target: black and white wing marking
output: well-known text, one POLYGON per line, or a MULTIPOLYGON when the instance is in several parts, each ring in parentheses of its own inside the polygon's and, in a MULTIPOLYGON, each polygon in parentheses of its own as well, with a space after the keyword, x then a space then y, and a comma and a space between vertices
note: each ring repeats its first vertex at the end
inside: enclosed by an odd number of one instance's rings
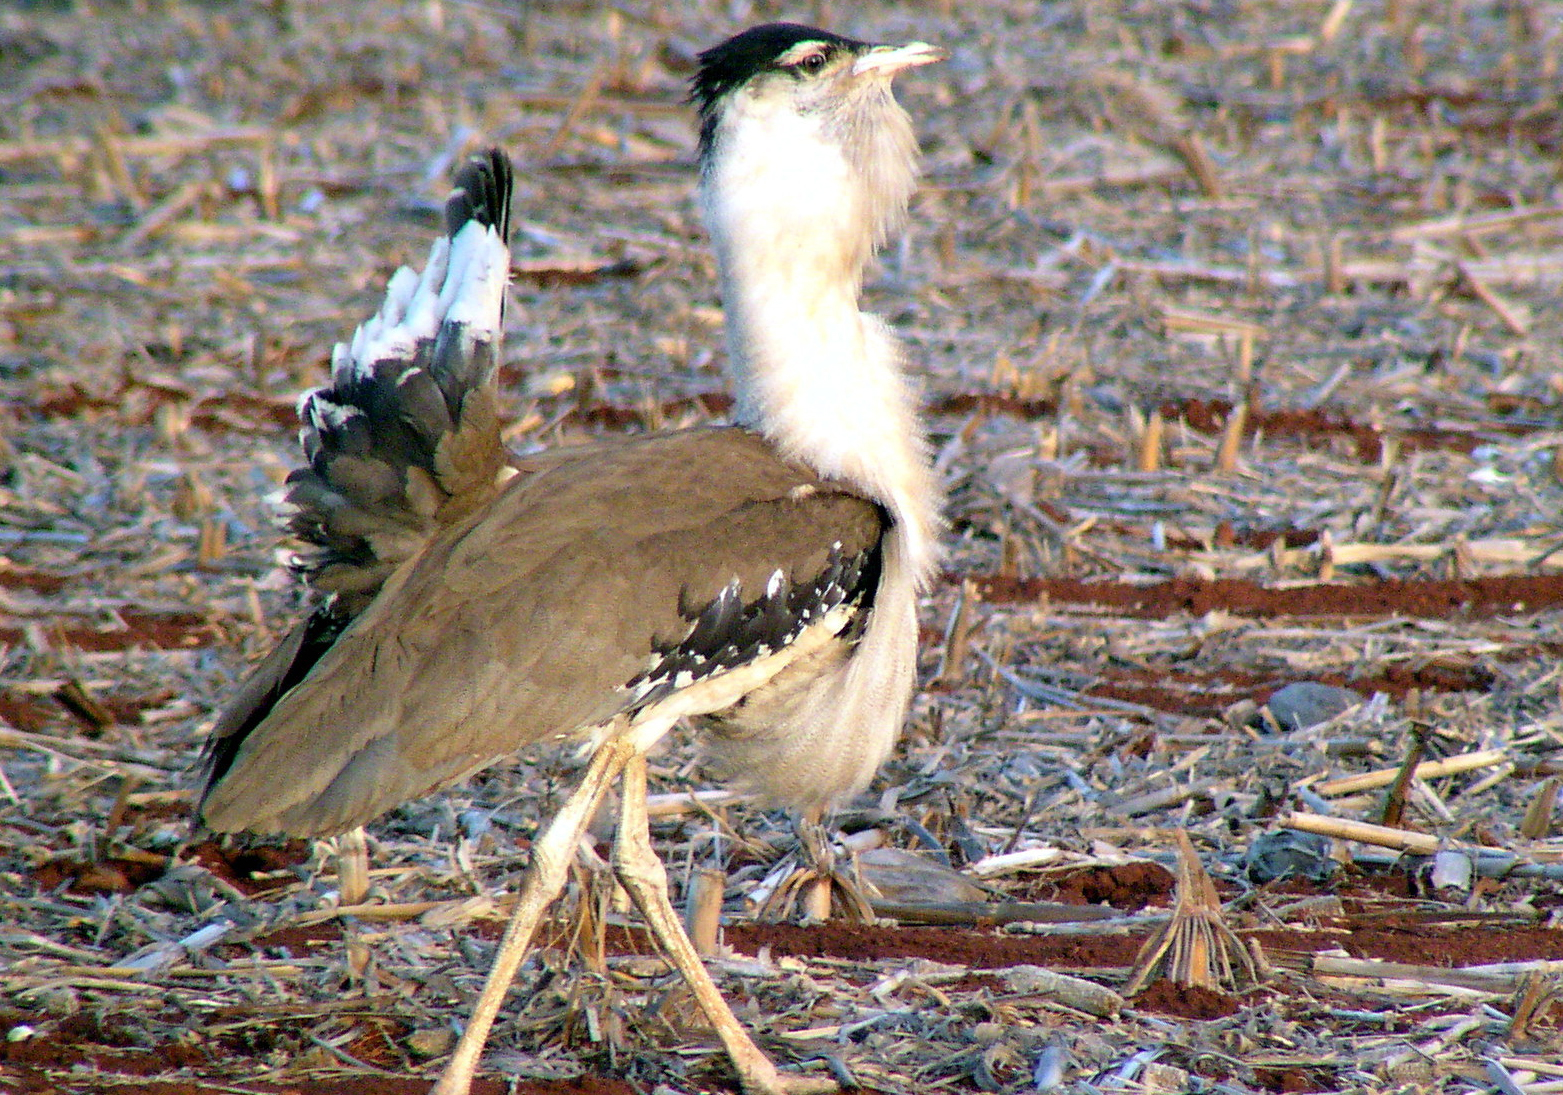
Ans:
POLYGON ((839 641, 853 642, 860 635, 878 583, 881 563, 879 544, 850 556, 839 542, 835 542, 824 568, 805 584, 794 584, 780 568, 773 572, 762 595, 746 602, 738 580, 728 583, 705 606, 680 603, 679 614, 692 624, 682 640, 655 643, 651 667, 628 683, 633 709, 643 709, 704 679, 767 657, 793 644, 809 627, 824 623, 836 609, 846 609, 846 619, 834 623, 839 641))

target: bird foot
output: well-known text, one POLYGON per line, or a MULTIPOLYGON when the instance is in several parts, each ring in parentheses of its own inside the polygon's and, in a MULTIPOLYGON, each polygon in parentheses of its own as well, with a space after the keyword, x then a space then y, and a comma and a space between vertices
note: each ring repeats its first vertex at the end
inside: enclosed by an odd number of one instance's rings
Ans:
POLYGON ((834 1080, 823 1077, 810 1077, 781 1074, 777 1072, 772 1080, 762 1086, 747 1080, 742 1081, 742 1090, 748 1095, 833 1095, 841 1090, 834 1080))
POLYGON ((818 824, 804 822, 799 824, 800 849, 774 871, 767 883, 789 869, 762 902, 757 919, 776 921, 790 919, 795 910, 805 921, 823 921, 836 917, 850 921, 869 922, 876 918, 868 895, 869 887, 862 877, 854 854, 847 848, 834 846, 828 832, 818 824))
POLYGON ((834 918, 858 922, 869 922, 876 918, 871 905, 859 881, 838 873, 824 873, 802 866, 793 868, 791 873, 761 905, 756 918, 763 921, 779 922, 791 919, 796 914, 803 922, 820 922, 834 918))
POLYGON ((757 1060, 739 1061, 734 1055, 734 1063, 739 1072, 741 1090, 747 1095, 832 1095, 840 1090, 839 1084, 832 1078, 781 1073, 756 1047, 757 1060))

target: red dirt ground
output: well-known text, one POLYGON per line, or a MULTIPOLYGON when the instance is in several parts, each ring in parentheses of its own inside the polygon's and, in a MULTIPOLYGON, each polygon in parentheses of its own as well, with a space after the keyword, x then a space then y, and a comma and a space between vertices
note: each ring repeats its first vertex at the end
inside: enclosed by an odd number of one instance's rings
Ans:
MULTIPOLYGON (((833 921, 809 926, 746 922, 727 925, 724 940, 737 953, 868 962, 917 958, 968 966, 975 981, 988 982, 980 972, 1029 963, 1059 969, 1128 970, 1146 934, 1091 935, 1010 933, 979 928, 883 927, 833 921)), ((1411 892, 1408 879, 1394 873, 1333 884, 1320 890, 1295 881, 1277 889, 1288 899, 1320 892, 1338 896, 1343 911, 1310 931, 1261 929, 1244 932, 1273 957, 1342 949, 1353 957, 1448 966, 1563 958, 1563 933, 1522 923, 1473 925, 1449 922, 1450 912, 1424 918, 1402 906, 1386 913, 1380 903, 1387 897, 1411 892)), ((79 1014, 50 1025, 47 1034, 0 1046, 0 1066, 21 1093, 98 1091, 102 1082, 155 1095, 191 1095, 208 1089, 198 1080, 155 1078, 175 1069, 188 1069, 197 1076, 219 1056, 255 1051, 255 1045, 177 1044, 150 1047, 89 1014, 79 1014), (78 1075, 84 1066, 95 1075, 62 1083, 62 1069, 78 1075)), ((1106 903, 1126 911, 1169 904, 1172 874, 1155 864, 1130 863, 1045 876, 1019 896, 1074 905, 1106 903)), ((159 868, 140 861, 109 861, 91 867, 57 859, 36 869, 33 880, 44 890, 64 885, 77 892, 127 893, 159 875, 159 868)), ((1233 1015, 1245 1002, 1216 992, 1157 981, 1132 999, 1136 1009, 1177 1018, 1207 1020, 1233 1015)), ((319 954, 342 945, 341 925, 326 922, 274 931, 247 943, 220 945, 213 956, 232 961, 253 953, 273 957, 319 954)), ((261 884, 254 876, 301 862, 305 848, 294 843, 236 853, 208 843, 195 848, 199 860, 246 890, 261 884)), ((428 1080, 388 1076, 340 1081, 326 1077, 253 1083, 248 1090, 335 1095, 423 1092, 428 1080)), ((386 1047, 408 1032, 385 1008, 351 1017, 367 1027, 342 1049, 385 1070, 405 1066, 386 1047)), ((636 1089, 617 1080, 587 1077, 567 1082, 522 1082, 512 1089, 494 1080, 479 1081, 478 1095, 511 1090, 527 1095, 619 1095, 636 1089)), ((1271 1091, 1328 1090, 1322 1077, 1306 1069, 1280 1069, 1266 1081, 1271 1091)), ((606 937, 609 954, 648 954, 653 948, 641 928, 612 927, 606 937)), ((471 926, 471 935, 497 937, 499 924, 486 921, 471 926)), ((0 1017, 8 1028, 37 1018, 17 1011, 0 1017)), ((273 1027, 263 1021, 254 1037, 266 1042, 273 1027)))
MULTIPOLYGON (((1249 699, 1264 705, 1280 683, 1274 676, 1229 670, 1203 672, 1190 669, 1169 669, 1154 672, 1112 667, 1101 670, 1097 681, 1080 690, 1082 698, 1098 697, 1138 704, 1171 713, 1215 718, 1238 700, 1249 699)), ((1462 667, 1428 664, 1419 666, 1394 665, 1379 673, 1350 676, 1338 673, 1314 673, 1309 678, 1318 683, 1352 688, 1366 696, 1381 691, 1398 700, 1414 689, 1426 692, 1480 691, 1492 684, 1492 672, 1478 666, 1462 667)))
MULTIPOLYGON (((1340 438, 1348 444, 1359 462, 1372 465, 1381 459, 1384 440, 1393 435, 1404 452, 1441 450, 1468 454, 1492 435, 1520 436, 1542 428, 1533 424, 1494 420, 1482 431, 1419 426, 1385 429, 1359 422, 1341 413, 1317 409, 1249 409, 1242 434, 1249 439, 1260 433, 1270 439, 1291 438, 1317 444, 1340 438)), ((1047 399, 1026 399, 994 393, 963 393, 939 399, 928 408, 929 414, 1008 416, 1031 421, 1057 414, 1057 404, 1047 399)), ((1197 432, 1209 435, 1221 433, 1234 407, 1230 401, 1186 398, 1167 401, 1158 408, 1164 420, 1180 423, 1197 432)), ((1117 463, 1121 454, 1108 454, 1103 462, 1117 463)))
POLYGON ((1009 604, 1046 600, 1056 604, 1092 605, 1111 609, 1115 615, 1159 619, 1179 613, 1199 615, 1215 611, 1260 618, 1297 617, 1365 619, 1395 616, 1444 620, 1454 617, 1479 618, 1534 612, 1563 604, 1563 575, 1506 575, 1460 580, 1386 580, 1358 583, 1331 583, 1273 588, 1238 579, 1208 579, 1180 578, 1148 584, 1064 579, 1017 579, 994 575, 973 577, 983 598, 990 603, 1009 604))

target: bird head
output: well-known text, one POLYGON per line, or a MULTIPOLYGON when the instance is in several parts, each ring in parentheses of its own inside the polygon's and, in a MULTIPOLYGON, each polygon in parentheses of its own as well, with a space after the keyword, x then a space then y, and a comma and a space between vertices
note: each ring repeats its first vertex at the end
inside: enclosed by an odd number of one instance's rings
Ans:
POLYGON ((701 183, 707 222, 721 251, 743 233, 746 255, 760 247, 769 261, 785 261, 789 241, 819 260, 822 240, 834 240, 844 262, 858 267, 900 222, 916 179, 916 144, 910 120, 894 99, 890 81, 900 70, 941 60, 945 53, 921 41, 898 46, 870 44, 811 27, 781 23, 754 27, 702 53, 690 96, 699 110, 701 183))

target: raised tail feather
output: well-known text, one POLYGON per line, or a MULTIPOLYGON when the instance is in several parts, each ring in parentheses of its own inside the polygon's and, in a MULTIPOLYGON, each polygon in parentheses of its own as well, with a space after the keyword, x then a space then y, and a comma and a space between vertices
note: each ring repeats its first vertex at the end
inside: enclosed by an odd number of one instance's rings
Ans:
POLYGON ((404 267, 391 277, 382 310, 333 352, 331 385, 308 392, 300 402, 301 442, 308 464, 288 477, 287 501, 294 509, 289 529, 311 547, 299 557, 298 569, 315 588, 349 602, 342 607, 354 616, 374 595, 390 572, 421 549, 433 530, 488 500, 505 465, 496 408, 496 380, 508 259, 509 203, 512 181, 508 159, 497 149, 469 161, 460 171, 446 209, 448 235, 434 245, 422 275, 404 267))
POLYGON ((470 159, 458 172, 445 208, 447 235, 434 244, 421 274, 403 266, 390 279, 382 309, 333 352, 330 384, 307 392, 299 403, 300 438, 307 464, 288 476, 289 530, 306 545, 295 559, 294 569, 324 599, 252 672, 216 723, 205 754, 205 791, 224 775, 243 741, 283 694, 300 681, 348 625, 372 601, 391 572, 421 550, 437 530, 488 502, 510 472, 498 420, 497 383, 509 262, 508 242, 513 174, 507 155, 495 148, 470 159))

